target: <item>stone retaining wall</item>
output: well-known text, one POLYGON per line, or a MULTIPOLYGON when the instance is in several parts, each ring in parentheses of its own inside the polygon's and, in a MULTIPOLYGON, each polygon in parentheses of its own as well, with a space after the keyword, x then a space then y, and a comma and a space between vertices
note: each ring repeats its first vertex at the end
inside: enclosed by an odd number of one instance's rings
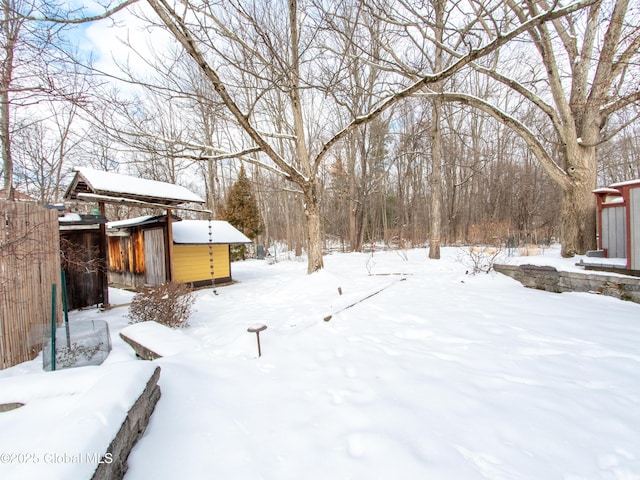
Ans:
POLYGON ((127 459, 132 448, 145 431, 150 417, 161 395, 160 388, 157 384, 160 374, 160 367, 157 367, 148 382, 143 392, 128 412, 127 416, 116 436, 108 447, 107 452, 111 454, 110 458, 103 457, 103 463, 99 464, 91 480, 122 480, 127 469, 127 459))
POLYGON ((498 272, 513 278, 527 287, 556 293, 567 292, 589 292, 602 294, 624 300, 640 303, 640 278, 625 277, 608 275, 558 271, 554 267, 529 265, 513 265, 495 264, 494 269, 498 272))

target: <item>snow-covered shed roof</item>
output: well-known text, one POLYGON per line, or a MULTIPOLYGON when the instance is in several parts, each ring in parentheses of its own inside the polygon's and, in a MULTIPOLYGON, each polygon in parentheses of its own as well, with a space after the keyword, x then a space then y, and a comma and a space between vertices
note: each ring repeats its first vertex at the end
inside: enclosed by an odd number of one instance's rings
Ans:
POLYGON ((616 189, 618 189, 621 187, 635 187, 640 186, 640 179, 635 179, 631 180, 615 183, 609 186, 616 189))
POLYGON ((621 194, 619 190, 613 188, 603 187, 604 188, 600 188, 593 190, 594 195, 595 194, 606 194, 621 195, 621 194))
POLYGON ((128 219, 108 222, 107 224, 107 228, 110 229, 124 228, 129 227, 142 225, 147 222, 157 217, 150 215, 146 215, 144 216, 136 217, 128 219))
MULTIPOLYGON (((172 216, 173 220, 172 224, 173 240, 175 244, 210 244, 209 229, 209 221, 205 220, 182 220, 178 217, 172 216)), ((211 222, 211 243, 216 244, 231 244, 252 243, 252 241, 238 230, 226 221, 215 220, 211 222)), ((153 216, 147 215, 124 220, 108 222, 106 227, 110 230, 124 229, 157 222, 167 216, 153 216)))
MULTIPOLYGON (((209 221, 205 220, 184 220, 172 224, 174 244, 210 244, 209 227, 209 221)), ((250 239, 226 221, 211 221, 211 243, 216 244, 233 244, 252 243, 250 239)))
POLYGON ((80 224, 84 225, 93 224, 103 224, 107 223, 106 217, 99 215, 82 214, 70 212, 65 212, 63 216, 58 216, 58 221, 62 224, 80 224))
POLYGON ((206 203, 203 199, 186 188, 166 182, 162 182, 82 167, 75 167, 75 176, 65 195, 69 199, 79 199, 110 202, 124 202, 129 201, 156 204, 160 206, 174 207, 186 203, 206 203))
POLYGON ((58 216, 59 225, 61 231, 70 230, 79 230, 98 229, 99 225, 108 223, 106 217, 99 215, 88 215, 70 212, 66 212, 63 216, 58 216))
MULTIPOLYGON (((106 224, 107 228, 111 230, 116 229, 126 228, 145 225, 150 224, 155 224, 163 222, 166 223, 167 215, 145 215, 143 216, 135 217, 133 218, 109 222, 106 224)), ((181 218, 174 215, 172 215, 173 222, 181 221, 181 218)))

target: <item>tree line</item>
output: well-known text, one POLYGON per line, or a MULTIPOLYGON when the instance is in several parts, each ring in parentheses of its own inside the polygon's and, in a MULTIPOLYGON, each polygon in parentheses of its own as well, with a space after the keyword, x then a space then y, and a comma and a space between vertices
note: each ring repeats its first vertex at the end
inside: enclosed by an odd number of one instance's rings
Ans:
POLYGON ((283 241, 296 251, 307 250, 309 273, 322 267, 322 251, 330 242, 358 252, 374 241, 400 245, 428 245, 431 258, 438 258, 440 243, 560 241, 567 256, 595 247, 594 187, 639 176, 638 146, 640 19, 639 6, 627 0, 583 0, 568 4, 543 0, 430 0, 274 1, 195 2, 154 0, 108 5, 94 16, 82 11, 62 11, 56 3, 4 0, 1 132, 4 189, 9 196, 14 184, 46 202, 57 199, 72 162, 108 169, 119 167, 146 177, 181 184, 205 194, 210 210, 218 212, 242 165, 246 166, 264 224, 263 242, 283 241), (121 65, 117 82, 106 80, 68 34, 75 25, 91 21, 118 21, 112 14, 126 8, 158 41, 158 48, 142 51, 140 45, 123 42, 134 62, 121 65))

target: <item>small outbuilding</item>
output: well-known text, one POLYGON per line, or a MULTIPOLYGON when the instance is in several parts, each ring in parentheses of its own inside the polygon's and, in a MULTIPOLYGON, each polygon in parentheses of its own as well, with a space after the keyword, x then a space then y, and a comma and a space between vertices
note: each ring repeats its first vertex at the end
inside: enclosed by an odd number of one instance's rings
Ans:
POLYGON ((65 277, 67 300, 67 306, 70 310, 92 306, 104 303, 103 293, 107 284, 107 276, 103 264, 104 255, 100 235, 100 227, 108 222, 105 216, 97 215, 88 215, 68 212, 59 217, 61 262, 65 277))
MULTIPOLYGON (((107 223, 107 259, 109 284, 120 286, 134 290, 143 285, 158 285, 166 282, 169 277, 171 261, 168 245, 168 231, 169 227, 167 215, 148 215, 129 219, 107 223)), ((172 224, 180 218, 171 215, 172 224)))
POLYGON ((216 220, 212 221, 202 220, 184 220, 174 224, 173 232, 174 270, 174 280, 181 283, 188 283, 198 286, 212 283, 212 268, 216 284, 232 282, 230 245, 247 244, 253 243, 250 239, 226 221, 216 220))
POLYGON ((169 250, 164 243, 168 224, 166 216, 146 216, 127 220, 107 223, 109 262, 109 279, 111 283, 135 289, 143 285, 157 285, 171 279, 177 282, 201 286, 214 283, 218 284, 232 282, 230 246, 236 244, 251 243, 251 240, 225 221, 183 220, 173 216, 171 223, 172 234, 171 255, 166 254, 169 250))
MULTIPOLYGON (((172 210, 176 209, 211 213, 198 206, 205 203, 202 198, 185 188, 174 184, 81 167, 77 167, 72 181, 64 196, 67 201, 76 200, 88 202, 97 202, 99 214, 105 215, 105 204, 123 204, 165 210, 164 223, 160 217, 156 217, 144 232, 144 241, 130 247, 143 249, 132 251, 126 247, 120 251, 120 260, 125 262, 125 270, 130 269, 134 276, 142 276, 142 283, 158 284, 172 279, 172 244, 172 210)), ((103 223, 100 227, 101 249, 104 269, 107 263, 109 250, 106 232, 106 227, 103 223)), ((108 289, 106 283, 103 290, 104 305, 108 305, 108 289)), ((137 278, 133 278, 134 287, 137 283, 137 278)))
POLYGON ((640 274, 640 179, 613 184, 606 188, 600 188, 593 191, 597 198, 598 232, 598 248, 605 258, 626 260, 625 269, 631 272, 640 274))

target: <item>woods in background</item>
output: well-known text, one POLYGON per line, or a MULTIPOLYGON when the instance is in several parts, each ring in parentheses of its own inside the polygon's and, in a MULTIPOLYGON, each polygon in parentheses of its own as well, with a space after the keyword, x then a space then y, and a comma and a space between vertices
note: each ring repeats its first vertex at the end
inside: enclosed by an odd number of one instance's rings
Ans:
MULTIPOLYGON (((98 18, 125 6, 142 30, 154 33, 154 45, 140 45, 121 39, 131 58, 106 83, 87 54, 75 49, 70 27, 91 17, 41 2, 3 1, 4 64, 2 126, 4 186, 9 195, 13 186, 42 202, 58 201, 64 188, 65 173, 78 164, 133 173, 147 178, 178 183, 204 195, 212 212, 222 212, 244 168, 261 218, 260 243, 282 242, 295 252, 308 251, 310 272, 322 267, 322 248, 331 245, 358 252, 374 241, 396 246, 427 245, 434 254, 442 244, 561 241, 565 256, 595 247, 595 209, 591 191, 597 186, 640 177, 640 70, 640 10, 628 0, 585 0, 562 6, 541 1, 479 0, 292 2, 212 2, 203 7, 185 0, 173 3, 153 0, 133 6, 113 3, 98 18), (27 55, 38 33, 48 32, 41 57, 27 55), (41 71, 50 71, 48 88, 27 79, 42 78, 41 71)), ((118 219, 131 213, 122 207, 109 218, 118 219)))

